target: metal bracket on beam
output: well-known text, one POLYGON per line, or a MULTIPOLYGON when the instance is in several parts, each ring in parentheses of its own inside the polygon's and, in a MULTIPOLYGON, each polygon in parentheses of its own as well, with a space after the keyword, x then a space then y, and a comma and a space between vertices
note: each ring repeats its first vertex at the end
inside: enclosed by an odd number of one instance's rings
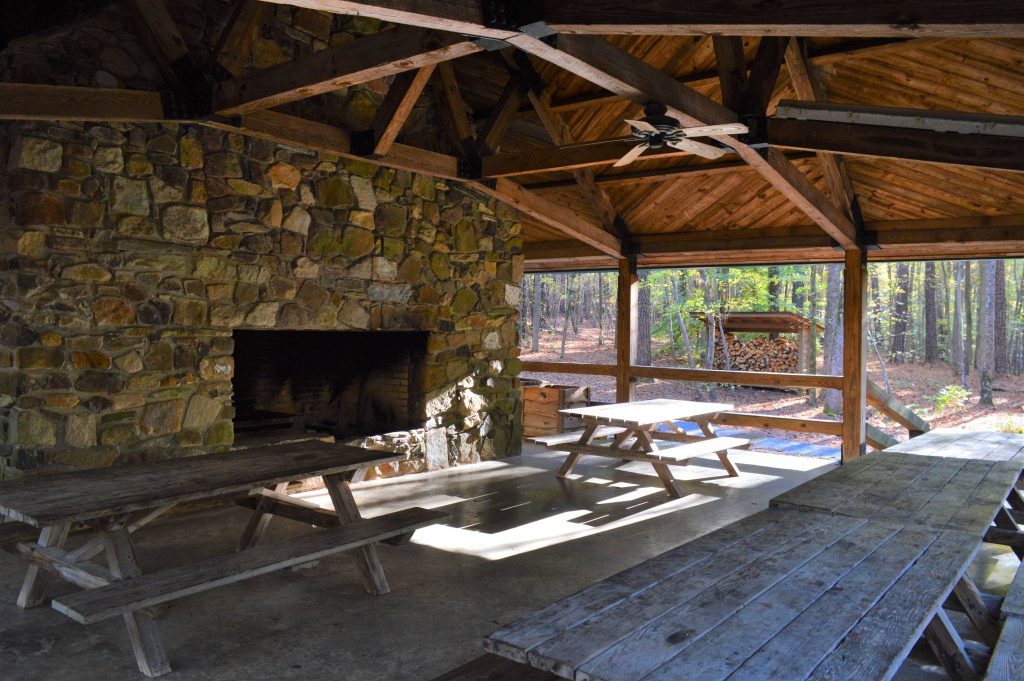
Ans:
POLYGON ((540 96, 543 94, 545 86, 543 80, 537 72, 529 58, 526 54, 521 51, 517 50, 513 54, 513 60, 518 70, 518 75, 525 83, 526 87, 536 95, 540 96))
POLYGON ((484 25, 489 28, 520 32, 539 39, 548 38, 556 33, 544 20, 543 12, 544 4, 543 0, 481 0, 481 5, 484 25))
POLYGON ((869 234, 866 229, 864 220, 858 197, 853 193, 850 200, 851 208, 851 218, 856 228, 857 240, 859 246, 864 250, 880 250, 881 248, 878 242, 876 233, 869 234))
POLYGON ((493 38, 465 35, 466 38, 475 45, 488 52, 499 51, 511 47, 511 44, 503 40, 493 38))
POLYGON ((752 148, 760 150, 768 148, 767 132, 768 120, 766 116, 754 115, 740 116, 740 122, 747 126, 748 130, 747 134, 739 135, 738 139, 752 148))

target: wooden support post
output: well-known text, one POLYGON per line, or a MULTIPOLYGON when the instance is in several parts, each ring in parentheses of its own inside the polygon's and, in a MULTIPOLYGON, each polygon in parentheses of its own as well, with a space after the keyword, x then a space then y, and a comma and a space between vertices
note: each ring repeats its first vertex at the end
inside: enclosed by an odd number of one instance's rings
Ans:
MULTIPOLYGON (((150 614, 138 611, 128 613, 123 616, 138 666, 141 672, 148 677, 156 677, 170 672, 171 668, 155 622, 150 614)), ((129 579, 139 577, 141 573, 127 527, 122 526, 108 528, 103 534, 109 571, 116 579, 129 579)))
POLYGON ((854 461, 865 452, 866 444, 865 432, 867 381, 864 315, 866 292, 866 262, 864 252, 858 248, 845 251, 843 339, 843 430, 841 460, 843 464, 854 461))
POLYGON ((637 342, 637 310, 639 285, 635 266, 627 259, 621 259, 619 263, 616 318, 616 402, 632 402, 634 395, 634 385, 628 369, 635 363, 637 342))
MULTIPOLYGON (((47 599, 46 591, 50 580, 50 575, 44 573, 38 565, 30 565, 23 581, 22 587, 17 599, 17 607, 24 609, 39 606, 47 599)), ((70 531, 70 523, 65 523, 60 525, 48 526, 41 530, 37 544, 43 548, 61 548, 67 539, 70 531)))
MULTIPOLYGON (((260 540, 273 516, 270 511, 274 503, 274 499, 263 495, 259 500, 238 543, 237 550, 242 551, 253 547, 260 540)), ((278 483, 274 488, 274 493, 283 494, 287 493, 288 482, 278 483)))
MULTIPOLYGON (((389 593, 390 588, 386 575, 378 557, 375 546, 371 544, 355 550, 356 563, 363 576, 364 584, 368 593, 380 595, 389 593)), ((340 522, 344 525, 360 521, 361 517, 350 489, 349 483, 342 474, 324 475, 324 481, 333 503, 340 522)))

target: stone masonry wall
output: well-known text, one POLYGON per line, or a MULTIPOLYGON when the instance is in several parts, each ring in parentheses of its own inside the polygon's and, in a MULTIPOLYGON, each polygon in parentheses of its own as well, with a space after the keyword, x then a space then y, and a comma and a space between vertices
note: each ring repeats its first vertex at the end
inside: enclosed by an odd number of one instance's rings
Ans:
POLYGON ((425 470, 512 453, 518 448, 516 320, 522 264, 519 225, 512 210, 459 185, 199 127, 166 125, 25 122, 0 127, 0 435, 1 476, 42 469, 97 466, 218 450, 231 445, 232 328, 430 330, 425 382, 427 407, 422 430, 377 438, 371 445, 407 452, 408 460, 380 474, 425 470))

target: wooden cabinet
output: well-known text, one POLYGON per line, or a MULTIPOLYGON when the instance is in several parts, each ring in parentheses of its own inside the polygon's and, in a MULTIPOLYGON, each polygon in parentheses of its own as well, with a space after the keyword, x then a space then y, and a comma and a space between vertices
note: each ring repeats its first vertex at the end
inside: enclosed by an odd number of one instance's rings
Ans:
POLYGON ((583 427, 578 417, 563 416, 557 412, 562 409, 589 406, 589 387, 559 385, 523 385, 524 411, 524 436, 531 436, 553 434, 583 427))

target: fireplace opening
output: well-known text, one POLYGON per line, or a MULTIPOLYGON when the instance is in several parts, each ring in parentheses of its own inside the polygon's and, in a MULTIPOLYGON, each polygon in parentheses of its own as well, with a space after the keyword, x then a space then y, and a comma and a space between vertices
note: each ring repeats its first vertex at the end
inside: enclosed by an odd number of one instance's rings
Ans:
POLYGON ((424 419, 422 370, 428 337, 426 332, 269 331, 235 330, 234 335, 234 399, 236 432, 246 432, 285 428, 308 428, 342 437, 357 437, 422 427, 424 419))

